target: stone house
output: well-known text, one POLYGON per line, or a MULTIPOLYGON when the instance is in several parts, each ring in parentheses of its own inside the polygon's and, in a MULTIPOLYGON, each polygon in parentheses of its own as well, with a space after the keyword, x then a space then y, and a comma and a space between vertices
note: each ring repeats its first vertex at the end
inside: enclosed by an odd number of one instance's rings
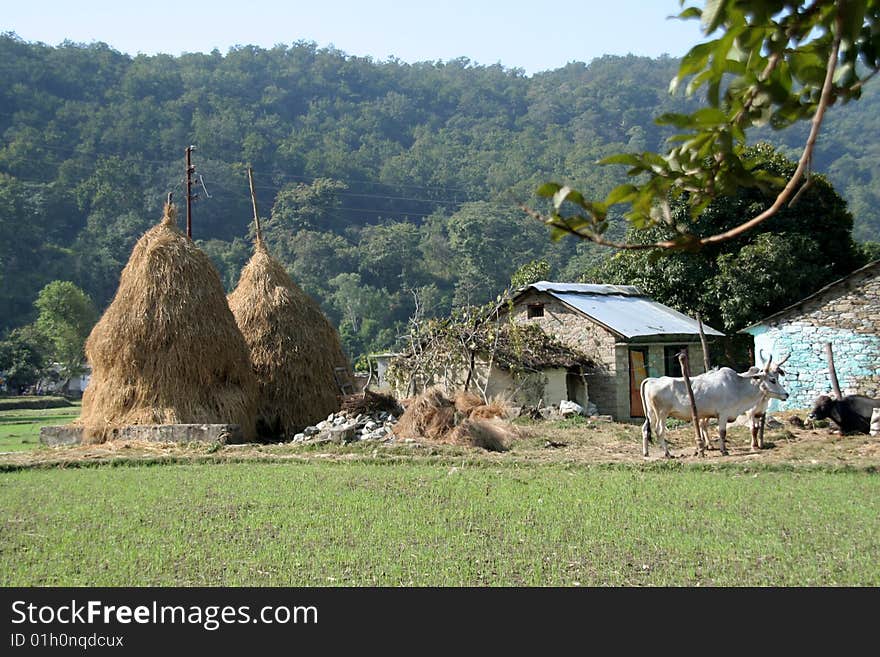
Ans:
MULTIPOLYGON (((517 290, 513 295, 507 311, 518 324, 535 324, 565 345, 583 352, 596 362, 584 372, 590 401, 598 407, 599 414, 611 415, 617 421, 633 421, 644 417, 639 391, 640 381, 649 376, 681 376, 677 354, 683 349, 687 350, 692 376, 704 372, 704 361, 697 321, 651 299, 634 286, 575 284, 542 281, 517 290)), ((704 325, 704 332, 707 338, 724 336, 720 331, 704 325)))
POLYGON ((779 359, 791 354, 784 368, 787 374, 784 384, 791 397, 785 402, 773 401, 769 409, 810 409, 816 397, 832 391, 825 349, 826 342, 832 344, 835 368, 843 394, 859 394, 880 398, 880 260, 873 262, 822 288, 813 294, 740 331, 754 336, 754 351, 757 361, 761 353, 779 359))

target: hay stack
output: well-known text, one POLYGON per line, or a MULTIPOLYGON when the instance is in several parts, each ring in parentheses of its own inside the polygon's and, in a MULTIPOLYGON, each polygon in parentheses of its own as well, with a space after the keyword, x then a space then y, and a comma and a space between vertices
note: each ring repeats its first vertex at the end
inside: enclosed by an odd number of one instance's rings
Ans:
POLYGON ((339 390, 333 368, 344 367, 345 382, 351 382, 350 370, 336 330, 325 317, 317 304, 296 285, 279 262, 270 256, 262 240, 257 238, 253 256, 242 271, 238 285, 228 298, 230 308, 249 347, 252 364, 259 383, 258 434, 267 439, 279 439, 293 434, 337 411, 339 390))
POLYGON ((447 440, 453 444, 463 444, 484 449, 488 451, 508 451, 512 442, 519 434, 513 425, 500 419, 480 419, 472 417, 465 420, 453 429, 447 440))
POLYGON ((256 382, 250 367, 247 347, 228 307, 220 277, 207 256, 176 227, 174 205, 167 204, 164 219, 139 239, 123 272, 114 300, 90 334, 84 350, 92 368, 92 379, 83 396, 80 424, 84 425, 88 439, 101 441, 109 427, 145 424, 239 423, 246 438, 253 437, 256 382))
POLYGON ((495 401, 485 405, 481 399, 472 393, 460 392, 454 396, 454 401, 447 398, 440 387, 435 386, 426 390, 410 402, 394 429, 396 435, 403 438, 425 439, 434 443, 468 445, 494 451, 506 451, 517 434, 515 427, 503 420, 509 413, 503 402, 495 401))

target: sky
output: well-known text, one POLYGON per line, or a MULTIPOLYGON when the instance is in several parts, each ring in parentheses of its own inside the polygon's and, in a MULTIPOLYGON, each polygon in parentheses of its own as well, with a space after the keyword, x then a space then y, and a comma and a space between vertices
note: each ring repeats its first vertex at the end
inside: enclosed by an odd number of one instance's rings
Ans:
POLYGON ((82 43, 103 42, 124 53, 139 54, 227 51, 235 45, 257 45, 265 48, 302 41, 316 42, 319 47, 332 46, 351 55, 383 60, 393 57, 407 62, 447 60, 465 57, 478 64, 521 68, 528 74, 559 68, 572 61, 588 62, 605 54, 658 56, 664 53, 679 57, 701 39, 697 20, 669 19, 681 11, 678 0, 557 0, 551 3, 538 0, 409 0, 247 0, 231 1, 167 0, 1 0, 0 32, 13 32, 26 41, 57 45, 66 40, 82 43))

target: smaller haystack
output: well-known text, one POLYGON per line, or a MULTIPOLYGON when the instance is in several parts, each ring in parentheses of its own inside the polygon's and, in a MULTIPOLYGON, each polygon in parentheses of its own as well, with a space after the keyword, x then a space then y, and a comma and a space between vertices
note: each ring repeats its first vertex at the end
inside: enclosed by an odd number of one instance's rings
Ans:
POLYGON ((163 220, 140 237, 124 270, 114 299, 89 336, 85 346, 86 356, 92 367, 92 379, 83 396, 81 419, 87 441, 102 441, 113 428, 131 425, 174 424, 239 424, 246 439, 253 437, 256 384, 245 343, 228 307, 220 277, 207 255, 177 228, 175 207, 168 203, 163 220))
POLYGON ((339 385, 351 381, 350 369, 337 332, 323 314, 319 306, 296 285, 279 262, 270 256, 262 239, 258 236, 255 243, 254 254, 242 271, 238 285, 228 298, 230 308, 249 347, 251 360, 259 385, 259 404, 257 414, 257 429, 262 439, 281 439, 289 437, 339 410, 339 385))
POLYGON ((486 404, 476 395, 466 392, 458 392, 453 399, 448 399, 438 385, 426 390, 407 404, 406 409, 394 429, 394 433, 400 438, 410 438, 442 444, 470 445, 493 451, 506 451, 518 434, 513 425, 505 421, 508 409, 503 403, 496 401, 486 404))

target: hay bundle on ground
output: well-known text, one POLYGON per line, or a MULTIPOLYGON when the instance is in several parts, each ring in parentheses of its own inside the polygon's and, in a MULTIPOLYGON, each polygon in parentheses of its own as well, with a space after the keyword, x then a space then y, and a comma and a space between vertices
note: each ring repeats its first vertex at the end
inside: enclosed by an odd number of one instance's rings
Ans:
POLYGON ((92 367, 92 379, 83 396, 81 420, 91 441, 101 441, 107 430, 114 426, 146 424, 239 423, 246 438, 253 437, 256 382, 250 366, 247 347, 230 312, 220 278, 208 257, 176 227, 174 206, 168 204, 162 221, 140 237, 124 270, 115 297, 85 343, 86 356, 92 367))
POLYGON ((483 402, 481 398, 473 393, 467 392, 458 392, 455 397, 455 402, 456 410, 460 413, 471 419, 481 419, 506 418, 510 415, 510 410, 507 404, 501 400, 497 399, 493 399, 486 403, 483 402))
POLYGON ((267 439, 289 436, 339 410, 337 375, 343 384, 351 381, 350 369, 336 330, 325 317, 317 304, 296 285, 279 262, 270 256, 262 241, 258 237, 253 256, 242 271, 238 285, 229 296, 229 305, 250 350, 251 361, 259 383, 258 434, 267 439), (345 368, 336 375, 335 368, 345 368))
POLYGON ((492 451, 507 451, 510 447, 511 442, 518 436, 518 432, 510 423, 497 419, 477 419, 472 417, 464 420, 457 426, 453 430, 449 436, 449 442, 456 444, 464 444, 492 451))
POLYGON ((442 439, 455 426, 455 408, 451 400, 446 397, 440 387, 436 386, 427 389, 421 394, 409 402, 403 414, 394 428, 394 434, 404 438, 425 438, 436 441, 442 439))
POLYGON ((362 392, 343 396, 341 399, 341 409, 353 416, 360 414, 367 415, 384 412, 397 416, 402 414, 403 410, 398 401, 391 395, 377 392, 366 389, 362 392))
POLYGON ((502 420, 507 414, 507 408, 499 401, 486 405, 475 394, 460 392, 451 400, 447 398, 440 387, 436 386, 428 389, 410 402, 394 429, 395 434, 403 438, 425 439, 439 443, 469 445, 495 451, 505 451, 517 433, 513 426, 502 420))

